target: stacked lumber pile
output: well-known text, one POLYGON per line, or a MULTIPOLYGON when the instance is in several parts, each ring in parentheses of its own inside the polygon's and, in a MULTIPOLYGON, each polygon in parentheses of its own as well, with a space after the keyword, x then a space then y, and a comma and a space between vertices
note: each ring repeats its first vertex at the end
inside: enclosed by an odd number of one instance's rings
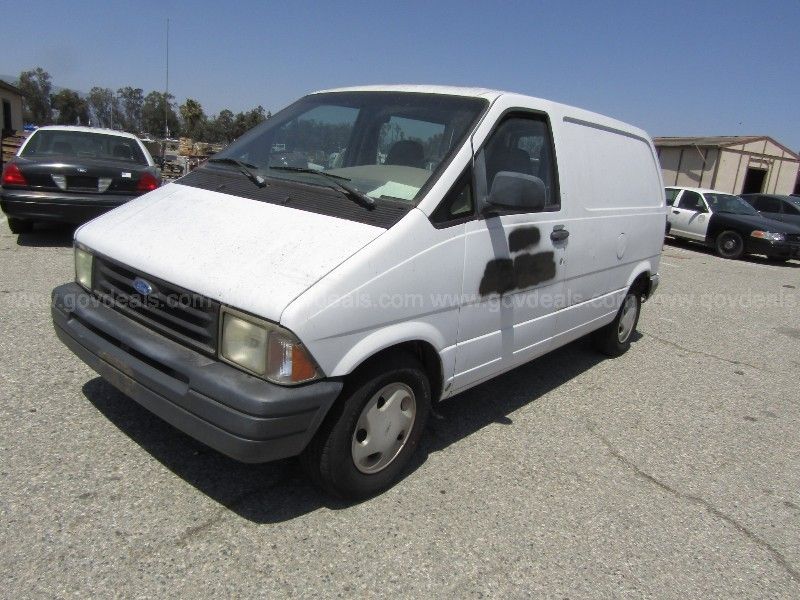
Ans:
POLYGON ((189 157, 207 157, 221 150, 223 144, 213 144, 205 142, 197 142, 190 138, 183 137, 179 138, 178 149, 178 155, 189 157))
POLYGON ((0 161, 3 164, 12 158, 16 153, 19 148, 30 133, 23 131, 17 131, 9 135, 3 136, 0 142, 2 149, 2 157, 0 161))
POLYGON ((179 138, 178 151, 179 156, 191 156, 193 148, 194 143, 191 138, 182 137, 179 138))

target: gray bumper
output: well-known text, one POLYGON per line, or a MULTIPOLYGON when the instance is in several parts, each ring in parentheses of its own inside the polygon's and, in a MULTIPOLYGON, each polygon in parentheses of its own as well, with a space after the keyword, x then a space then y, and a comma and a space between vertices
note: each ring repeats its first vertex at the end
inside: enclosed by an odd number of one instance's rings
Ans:
POLYGON ((51 312, 56 333, 63 343, 112 385, 150 411, 180 430, 224 454, 244 462, 265 462, 299 454, 309 442, 342 389, 342 381, 325 380, 297 387, 283 387, 262 380, 172 341, 129 319, 73 283, 60 286, 53 291, 51 312))

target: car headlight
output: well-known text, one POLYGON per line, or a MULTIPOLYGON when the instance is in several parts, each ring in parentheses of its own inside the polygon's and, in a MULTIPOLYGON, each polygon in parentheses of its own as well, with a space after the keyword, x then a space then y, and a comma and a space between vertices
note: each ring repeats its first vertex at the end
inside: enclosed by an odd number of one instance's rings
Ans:
POLYGON ((93 255, 85 249, 76 245, 75 248, 75 272, 76 282, 86 289, 91 291, 92 285, 93 255))
POLYGON ((775 242, 780 242, 785 241, 785 234, 776 232, 772 232, 756 230, 751 233, 751 236, 757 238, 775 242))
POLYGON ((298 339, 289 331, 275 324, 223 307, 221 315, 220 358, 258 376, 283 385, 293 385, 313 380, 320 376, 320 371, 313 359, 298 339))

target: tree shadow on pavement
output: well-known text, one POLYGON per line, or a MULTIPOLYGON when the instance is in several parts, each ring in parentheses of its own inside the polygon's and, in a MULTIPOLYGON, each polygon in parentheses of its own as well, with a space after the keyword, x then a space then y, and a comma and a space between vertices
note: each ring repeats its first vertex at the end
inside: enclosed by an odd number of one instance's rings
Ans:
MULTIPOLYGON (((353 504, 332 498, 314 487, 307 479, 294 459, 254 465, 237 462, 222 455, 180 432, 146 410, 98 377, 87 382, 83 387, 84 396, 114 425, 166 467, 200 491, 242 517, 257 523, 276 523, 290 520, 324 507, 335 510, 347 508, 353 504)), ((474 388, 438 405, 407 475, 424 464, 429 454, 444 449, 492 423, 513 424, 512 413, 581 374, 604 359, 584 338, 474 388)))

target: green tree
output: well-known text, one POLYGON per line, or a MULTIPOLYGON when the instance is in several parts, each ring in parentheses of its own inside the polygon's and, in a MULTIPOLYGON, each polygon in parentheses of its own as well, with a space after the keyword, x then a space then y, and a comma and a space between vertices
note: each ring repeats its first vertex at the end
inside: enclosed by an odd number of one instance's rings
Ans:
POLYGON ((114 122, 119 120, 119 110, 118 101, 112 89, 94 86, 90 91, 87 100, 95 124, 102 127, 113 128, 114 122))
POLYGON ((165 111, 167 111, 167 115, 166 119, 169 130, 169 135, 174 136, 180 134, 180 124, 178 116, 175 110, 175 97, 171 94, 167 95, 168 108, 165 105, 164 93, 155 91, 151 91, 144 99, 142 107, 142 126, 144 131, 159 137, 165 135, 165 111))
POLYGON ((218 115, 209 118, 205 129, 205 141, 214 142, 230 143, 233 138, 233 128, 234 116, 233 112, 227 109, 223 109, 218 115))
POLYGON ((127 86, 117 90, 117 95, 120 111, 120 124, 124 130, 136 133, 141 131, 142 127, 142 122, 143 90, 140 88, 134 88, 127 86))
POLYGON ((25 121, 41 125, 52 123, 52 115, 50 95, 52 90, 51 75, 40 67, 34 69, 21 72, 19 79, 19 87, 23 95, 24 117, 25 121))
POLYGON ((63 88, 51 97, 51 105, 54 110, 58 111, 58 115, 56 119, 56 123, 62 125, 87 125, 89 122, 89 107, 87 101, 82 98, 78 93, 71 89, 63 88))
POLYGON ((206 120, 206 116, 200 103, 193 99, 189 98, 179 108, 180 114, 183 121, 183 131, 186 136, 197 139, 203 137, 203 132, 206 120))

